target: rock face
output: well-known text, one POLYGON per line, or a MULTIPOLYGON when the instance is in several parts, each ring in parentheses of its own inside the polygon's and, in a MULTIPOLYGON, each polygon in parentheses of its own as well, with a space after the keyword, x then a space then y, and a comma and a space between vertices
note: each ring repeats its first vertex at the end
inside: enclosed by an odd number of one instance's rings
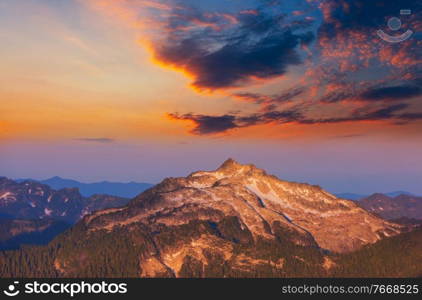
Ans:
POLYGON ((386 219, 392 219, 407 218, 411 219, 422 220, 422 197, 415 196, 406 194, 401 194, 394 197, 378 193, 377 193, 363 199, 358 203, 367 210, 376 214, 386 219))
MULTIPOLYGON (((135 255, 137 276, 151 277, 172 276, 208 276, 210 268, 229 266, 230 271, 251 272, 265 266, 275 272, 280 272, 302 263, 307 269, 312 264, 323 270, 326 265, 323 253, 330 252, 344 253, 356 250, 364 245, 374 243, 383 238, 397 234, 401 231, 401 226, 388 222, 369 213, 351 201, 337 198, 319 187, 306 184, 283 181, 252 165, 242 165, 230 159, 213 172, 200 171, 183 178, 169 178, 135 198, 125 207, 103 210, 85 217, 64 240, 80 241, 72 244, 74 248, 57 255, 55 267, 63 275, 82 274, 90 276, 85 266, 97 259, 98 251, 103 251, 103 260, 108 254, 102 250, 97 250, 93 244, 115 239, 131 248, 130 254, 121 256, 125 259, 130 255, 135 255), (84 257, 83 263, 79 257, 84 257)), ((120 248, 116 252, 125 251, 120 248)))
POLYGON ((130 200, 123 198, 105 195, 95 195, 88 198, 83 197, 76 188, 67 188, 59 190, 55 190, 46 185, 33 181, 26 181, 19 183, 3 177, 0 180, 0 218, 15 219, 37 219, 50 218, 73 223, 77 221, 87 214, 95 210, 125 205, 130 200))

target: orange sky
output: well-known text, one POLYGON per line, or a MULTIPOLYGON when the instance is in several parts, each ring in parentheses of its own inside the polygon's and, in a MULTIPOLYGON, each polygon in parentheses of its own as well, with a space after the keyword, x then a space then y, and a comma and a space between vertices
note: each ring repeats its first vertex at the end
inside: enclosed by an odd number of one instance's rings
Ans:
MULTIPOLYGON (((167 65, 154 59, 153 50, 146 46, 149 39, 148 27, 151 22, 122 1, 93 0, 89 1, 72 1, 72 18, 64 17, 65 12, 50 6, 48 1, 7 1, 1 4, 3 9, 9 11, 9 16, 0 20, 0 36, 3 42, 1 53, 0 96, 2 100, 0 108, 1 141, 24 139, 70 139, 84 137, 108 137, 116 139, 172 139, 183 138, 196 139, 188 131, 192 127, 189 122, 175 121, 165 117, 168 112, 219 114, 240 110, 247 112, 256 110, 256 105, 236 100, 229 95, 238 89, 209 92, 191 88, 192 78, 176 67, 167 65), (14 15, 19 14, 26 22, 16 22, 14 15)), ((220 138, 248 139, 313 138, 343 135, 379 134, 418 135, 417 125, 394 127, 383 121, 378 122, 348 123, 325 125, 282 125, 270 124, 235 130, 222 134, 220 138), (386 133, 384 129, 391 127, 386 133)), ((282 89, 301 79, 300 70, 293 69, 290 76, 255 82, 248 89, 255 91, 269 91, 282 89)), ((152 7, 158 5, 153 1, 135 1, 136 6, 152 7)), ((169 10, 164 4, 158 9, 169 10)))

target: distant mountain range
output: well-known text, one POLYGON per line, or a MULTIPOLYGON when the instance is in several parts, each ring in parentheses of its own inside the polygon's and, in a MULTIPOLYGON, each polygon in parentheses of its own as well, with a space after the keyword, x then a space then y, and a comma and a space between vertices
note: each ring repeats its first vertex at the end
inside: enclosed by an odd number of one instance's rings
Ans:
POLYGON ((390 196, 387 194, 376 193, 368 197, 366 197, 358 201, 358 204, 365 209, 380 216, 385 219, 392 220, 397 220, 401 218, 405 218, 418 220, 422 220, 422 197, 415 196, 411 195, 401 194, 394 196, 390 196))
POLYGON ((39 219, 50 218, 63 221, 70 223, 74 223, 85 215, 97 210, 125 205, 130 199, 102 194, 98 194, 87 197, 82 196, 77 188, 65 188, 57 190, 47 185, 34 181, 27 181, 17 182, 4 177, 0 177, 0 218, 7 219, 39 219))
POLYGON ((349 193, 336 194, 337 197, 355 201, 360 206, 368 211, 377 215, 385 219, 404 224, 411 224, 413 223, 418 224, 422 222, 422 197, 414 195, 405 191, 394 191, 396 192, 384 193, 375 193, 371 195, 365 195, 349 193))
POLYGON ((81 194, 86 197, 89 197, 95 194, 106 194, 120 197, 129 198, 133 198, 147 189, 153 186, 153 184, 148 183, 128 182, 130 183, 112 182, 104 181, 100 182, 90 183, 83 183, 75 180, 62 178, 57 176, 44 180, 24 179, 16 179, 17 182, 34 181, 47 185, 56 190, 67 188, 78 188, 81 194))
MULTIPOLYGON (((340 198, 351 200, 359 200, 371 196, 369 195, 360 194, 352 193, 336 193, 335 195, 340 198)), ((386 195, 390 197, 395 197, 400 195, 404 195, 415 196, 414 194, 404 191, 393 191, 395 192, 385 193, 383 194, 386 195)))
POLYGON ((97 194, 86 197, 82 196, 77 188, 64 188, 56 190, 47 185, 34 181, 25 181, 17 182, 4 177, 0 177, 0 249, 12 249, 17 248, 22 244, 46 244, 53 238, 79 220, 85 215, 98 210, 126 205, 129 199, 120 197, 101 194, 97 194))

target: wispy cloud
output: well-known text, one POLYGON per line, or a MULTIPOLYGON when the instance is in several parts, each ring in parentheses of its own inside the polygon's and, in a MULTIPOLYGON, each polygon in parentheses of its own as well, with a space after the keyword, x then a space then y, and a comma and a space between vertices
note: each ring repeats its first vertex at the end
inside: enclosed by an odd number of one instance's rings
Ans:
MULTIPOLYGON (((224 133, 230 130, 265 124, 301 124, 305 125, 322 124, 331 124, 373 121, 385 121, 397 125, 402 125, 410 121, 422 120, 422 113, 406 113, 402 111, 408 108, 408 104, 400 103, 401 104, 389 105, 370 110, 369 108, 357 109, 343 116, 319 117, 308 116, 298 107, 293 109, 282 111, 277 110, 247 115, 228 114, 215 116, 211 115, 187 114, 168 114, 171 119, 191 122, 194 126, 190 133, 197 135, 206 135, 224 133)), ((342 136, 346 138, 352 136, 342 136)))
POLYGON ((349 139, 363 137, 367 135, 365 134, 349 134, 345 135, 338 135, 331 137, 334 139, 349 139))
POLYGON ((114 143, 115 141, 115 139, 109 138, 77 138, 73 140, 82 142, 99 143, 114 143))

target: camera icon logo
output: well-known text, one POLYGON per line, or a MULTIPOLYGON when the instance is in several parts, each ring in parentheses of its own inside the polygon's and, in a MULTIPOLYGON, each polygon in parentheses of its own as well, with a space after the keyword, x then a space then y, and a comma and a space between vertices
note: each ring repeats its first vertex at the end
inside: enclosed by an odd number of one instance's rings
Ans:
MULTIPOLYGON (((378 30, 377 33, 380 38, 387 42, 392 43, 397 43, 402 42, 408 39, 413 35, 413 31, 408 29, 408 30, 401 34, 394 36, 391 35, 387 33, 382 30, 378 30)), ((388 20, 387 24, 388 28, 392 31, 397 31, 402 27, 402 23, 400 19, 397 17, 392 17, 388 20)), ((400 9, 400 15, 409 15, 411 14, 411 10, 406 9, 402 9, 401 11, 400 9)))
POLYGON ((9 285, 7 289, 3 291, 6 296, 12 297, 16 296, 21 292, 17 289, 17 285, 20 283, 18 281, 14 281, 14 283, 9 285))

